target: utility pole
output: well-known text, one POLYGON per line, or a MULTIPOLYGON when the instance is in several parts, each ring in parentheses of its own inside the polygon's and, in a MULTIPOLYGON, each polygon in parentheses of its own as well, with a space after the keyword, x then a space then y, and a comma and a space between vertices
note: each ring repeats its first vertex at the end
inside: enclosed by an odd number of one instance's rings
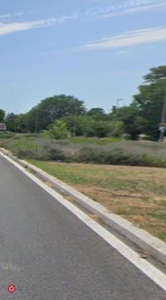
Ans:
POLYGON ((73 127, 73 134, 75 138, 76 134, 76 101, 74 104, 74 118, 73 122, 74 120, 73 127))
POLYGON ((38 107, 36 113, 35 126, 35 133, 39 132, 38 131, 38 107))
POLYGON ((17 131, 17 121, 15 116, 15 134, 17 131))
POLYGON ((122 98, 118 99, 117 100, 117 108, 119 108, 119 104, 121 100, 122 101, 124 100, 122 98))
POLYGON ((163 141, 165 129, 166 128, 165 124, 166 120, 166 89, 165 91, 164 100, 161 119, 161 124, 159 128, 160 132, 160 141, 163 141))
POLYGON ((14 127, 15 125, 15 133, 17 133, 17 112, 15 112, 14 127))

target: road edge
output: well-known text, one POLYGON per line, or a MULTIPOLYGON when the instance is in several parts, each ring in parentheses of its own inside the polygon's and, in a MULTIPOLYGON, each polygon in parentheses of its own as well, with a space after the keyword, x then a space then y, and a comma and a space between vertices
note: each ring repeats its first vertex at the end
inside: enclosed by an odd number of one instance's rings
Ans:
POLYGON ((154 258, 158 261, 166 265, 166 243, 153 236, 147 232, 137 227, 130 222, 108 210, 100 204, 95 202, 90 198, 84 195, 65 183, 43 171, 35 166, 24 161, 19 159, 6 150, 0 147, 0 154, 6 155, 15 161, 20 165, 25 168, 31 170, 35 175, 41 179, 45 180, 58 190, 67 196, 71 196, 75 201, 90 212, 96 215, 106 224, 127 238, 148 254, 154 258))

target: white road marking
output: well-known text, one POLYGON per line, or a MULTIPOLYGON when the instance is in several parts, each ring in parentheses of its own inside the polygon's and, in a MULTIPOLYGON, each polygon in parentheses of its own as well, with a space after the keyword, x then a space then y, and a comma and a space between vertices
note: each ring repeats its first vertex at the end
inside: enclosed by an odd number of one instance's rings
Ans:
POLYGON ((166 291, 166 275, 159 270, 148 262, 140 257, 138 254, 108 231, 88 216, 74 205, 68 201, 55 191, 49 187, 36 177, 27 170, 11 159, 7 156, 0 152, 1 155, 15 166, 21 171, 49 194, 56 200, 64 206, 85 224, 106 241, 109 245, 115 249, 130 262, 136 267, 140 270, 148 277, 165 291, 166 291))

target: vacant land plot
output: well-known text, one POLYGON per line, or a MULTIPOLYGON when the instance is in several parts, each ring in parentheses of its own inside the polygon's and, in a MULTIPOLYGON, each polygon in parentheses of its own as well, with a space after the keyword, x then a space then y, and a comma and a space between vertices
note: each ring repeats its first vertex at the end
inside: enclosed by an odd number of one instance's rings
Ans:
POLYGON ((136 225, 148 231, 157 237, 166 241, 166 169, 138 167, 96 165, 88 164, 77 164, 45 162, 31 160, 30 162, 63 181, 69 184, 81 192, 95 200, 114 212, 118 214, 132 222, 136 225))

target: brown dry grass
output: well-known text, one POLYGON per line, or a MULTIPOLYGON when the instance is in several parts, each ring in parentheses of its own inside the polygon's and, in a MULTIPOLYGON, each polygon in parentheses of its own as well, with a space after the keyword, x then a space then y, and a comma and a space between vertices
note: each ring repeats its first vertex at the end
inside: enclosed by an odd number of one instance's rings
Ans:
POLYGON ((75 164, 57 163, 33 161, 34 164, 52 175, 69 184, 84 194, 103 205, 107 208, 132 222, 136 225, 148 231, 154 235, 166 241, 166 169, 138 167, 98 165, 87 164, 75 164))

